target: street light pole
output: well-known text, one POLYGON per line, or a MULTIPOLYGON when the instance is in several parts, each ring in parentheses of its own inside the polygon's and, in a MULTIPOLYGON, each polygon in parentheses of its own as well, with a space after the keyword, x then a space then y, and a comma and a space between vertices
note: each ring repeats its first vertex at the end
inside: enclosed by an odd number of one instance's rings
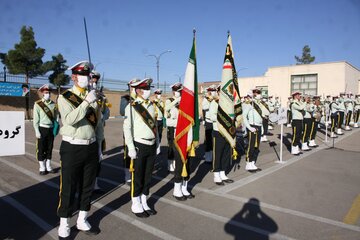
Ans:
POLYGON ((155 57, 156 61, 157 75, 157 88, 159 88, 159 79, 160 63, 160 59, 162 55, 166 53, 171 52, 171 50, 167 50, 163 52, 158 55, 150 54, 146 56, 150 56, 155 57))
POLYGON ((6 82, 6 66, 3 67, 4 73, 4 82, 6 82))

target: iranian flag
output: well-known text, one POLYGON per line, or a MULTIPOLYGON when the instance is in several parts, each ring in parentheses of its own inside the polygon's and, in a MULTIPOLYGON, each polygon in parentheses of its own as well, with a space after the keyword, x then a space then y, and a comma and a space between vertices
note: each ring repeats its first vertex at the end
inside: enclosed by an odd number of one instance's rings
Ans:
POLYGON ((188 176, 185 165, 188 160, 188 156, 195 157, 195 147, 197 146, 199 139, 199 130, 198 97, 197 71, 196 60, 196 52, 195 29, 194 32, 193 43, 189 59, 186 70, 181 98, 179 106, 179 111, 178 120, 176 128, 175 139, 174 143, 183 163, 182 176, 184 177, 188 176))
POLYGON ((235 148, 235 142, 236 138, 235 131, 236 130, 235 123, 236 117, 242 113, 241 109, 241 105, 238 82, 236 70, 234 62, 234 58, 232 44, 232 40, 229 32, 222 72, 221 86, 219 96, 219 104, 217 116, 219 132, 222 134, 229 143, 234 150, 235 148))

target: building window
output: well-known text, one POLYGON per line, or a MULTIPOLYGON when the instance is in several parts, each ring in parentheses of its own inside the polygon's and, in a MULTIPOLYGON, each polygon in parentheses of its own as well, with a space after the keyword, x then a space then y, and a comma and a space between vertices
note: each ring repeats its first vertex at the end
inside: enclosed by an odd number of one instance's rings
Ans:
POLYGON ((261 91, 262 97, 263 97, 267 98, 268 96, 268 86, 256 86, 257 89, 261 89, 262 93, 261 91))
POLYGON ((318 75, 316 74, 310 74, 308 75, 292 75, 291 78, 291 93, 296 91, 300 92, 305 95, 313 95, 311 96, 317 95, 317 91, 318 75))

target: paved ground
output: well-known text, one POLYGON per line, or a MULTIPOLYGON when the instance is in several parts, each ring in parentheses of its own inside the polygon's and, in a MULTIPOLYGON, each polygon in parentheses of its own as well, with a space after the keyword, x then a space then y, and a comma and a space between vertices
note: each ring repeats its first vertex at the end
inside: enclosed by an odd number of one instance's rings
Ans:
MULTIPOLYGON (((290 129, 285 128, 284 164, 275 163, 278 158, 280 146, 279 127, 272 131, 273 135, 268 137, 271 143, 262 143, 260 156, 257 165, 264 170, 253 175, 244 170, 244 155, 232 168, 229 175, 236 182, 220 187, 213 183, 209 165, 198 159, 192 159, 193 172, 190 184, 196 199, 179 202, 172 197, 172 176, 166 172, 166 147, 162 149, 154 174, 149 203, 158 211, 158 215, 143 219, 138 219, 131 213, 129 187, 123 183, 122 155, 122 119, 113 119, 108 121, 106 132, 108 147, 103 165, 100 184, 107 192, 102 195, 94 195, 90 219, 91 224, 100 228, 102 233, 92 239, 269 239, 360 239, 360 130, 356 128, 335 140, 335 148, 331 148, 332 142, 324 143, 324 130, 318 133, 317 141, 321 146, 297 157, 292 156, 287 149, 290 129)), ((38 166, 35 156, 35 140, 31 122, 26 122, 26 156, 0 157, 0 239, 57 239, 58 220, 56 210, 58 202, 59 174, 38 175, 38 166)), ((59 168, 59 153, 60 137, 55 142, 53 158, 55 167, 59 168)), ((72 229, 71 239, 89 239, 91 238, 72 229)), ((198 151, 200 157, 203 153, 202 145, 198 151)), ((72 217, 73 226, 77 217, 72 217)), ((164 137, 162 145, 166 145, 164 137)))

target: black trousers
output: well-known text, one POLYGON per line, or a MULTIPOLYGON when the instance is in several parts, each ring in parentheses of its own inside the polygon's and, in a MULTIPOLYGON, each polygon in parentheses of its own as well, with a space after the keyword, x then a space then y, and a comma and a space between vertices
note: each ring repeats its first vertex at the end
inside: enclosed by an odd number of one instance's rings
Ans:
POLYGON ((256 130, 255 132, 251 132, 248 128, 247 130, 248 134, 248 145, 246 153, 246 161, 249 162, 256 161, 260 151, 259 149, 261 133, 261 128, 260 126, 252 125, 251 126, 257 129, 256 130))
POLYGON ((169 127, 168 125, 167 129, 167 133, 168 147, 168 160, 173 160, 175 156, 174 155, 174 141, 175 127, 169 127))
POLYGON ((79 210, 86 211, 90 210, 91 195, 94 187, 98 166, 99 157, 98 154, 98 143, 96 142, 89 145, 74 145, 62 140, 60 148, 61 166, 59 202, 57 213, 59 217, 65 217, 63 218, 71 217, 73 212, 76 211, 77 206, 74 205, 76 191, 78 191, 79 207, 78 205, 79 210))
POLYGON ((352 115, 352 111, 348 111, 348 112, 346 116, 345 126, 349 126, 349 124, 351 120, 352 115))
POLYGON ((292 146, 298 146, 300 145, 301 133, 302 135, 303 120, 301 120, 293 119, 292 121, 293 137, 292 142, 292 146))
MULTIPOLYGON (((123 147, 124 151, 123 155, 124 153, 123 158, 123 167, 129 169, 130 165, 130 161, 131 161, 130 157, 128 155, 128 149, 127 145, 124 144, 123 147)), ((125 138, 123 134, 123 141, 125 144, 125 138)))
MULTIPOLYGON (((269 122, 268 118, 263 118, 263 125, 264 131, 262 135, 267 135, 268 133, 268 128, 269 122)), ((260 133, 261 135, 261 132, 260 133)))
POLYGON ((205 122, 205 152, 213 151, 211 150, 213 149, 212 136, 213 128, 212 123, 208 122, 205 122))
POLYGON ((338 125, 338 120, 339 116, 337 111, 336 113, 332 113, 331 116, 331 127, 330 131, 333 132, 335 132, 335 129, 338 125))
POLYGON ((213 172, 227 171, 230 165, 231 156, 231 152, 232 150, 230 145, 226 139, 217 131, 213 131, 213 172))
POLYGON ((163 121, 161 120, 157 120, 157 127, 159 140, 159 144, 161 144, 162 137, 163 127, 163 121))
POLYGON ((305 143, 309 141, 311 131, 312 123, 312 119, 310 118, 304 118, 303 121, 303 130, 302 139, 302 143, 305 143))
POLYGON ((315 118, 311 118, 312 123, 311 127, 310 136, 310 140, 315 140, 318 128, 318 122, 319 124, 318 120, 317 122, 315 118))
POLYGON ((354 119, 354 123, 357 123, 359 119, 360 114, 360 110, 355 110, 354 119))
POLYGON ((182 177, 181 175, 184 165, 184 164, 181 159, 180 155, 177 149, 174 149, 175 159, 175 164, 174 181, 175 183, 179 183, 183 181, 188 181, 190 178, 190 160, 187 156, 187 160, 185 166, 187 173, 187 177, 182 177))
POLYGON ((344 122, 344 118, 345 114, 343 111, 338 111, 339 116, 338 119, 338 128, 342 128, 340 127, 342 126, 344 122))
POLYGON ((287 110, 287 123, 290 124, 291 124, 292 118, 292 114, 291 110, 287 110))
POLYGON ((43 161, 47 159, 51 159, 52 158, 53 142, 54 141, 53 128, 49 128, 39 127, 40 135, 41 133, 41 138, 39 139, 37 139, 37 151, 36 153, 38 162, 39 161, 43 161))
POLYGON ((133 165, 134 171, 132 172, 131 193, 131 197, 137 197, 142 194, 149 195, 149 191, 151 183, 152 173, 153 172, 156 155, 156 144, 151 145, 141 144, 143 143, 134 142, 137 152, 137 158, 133 160, 133 165))

